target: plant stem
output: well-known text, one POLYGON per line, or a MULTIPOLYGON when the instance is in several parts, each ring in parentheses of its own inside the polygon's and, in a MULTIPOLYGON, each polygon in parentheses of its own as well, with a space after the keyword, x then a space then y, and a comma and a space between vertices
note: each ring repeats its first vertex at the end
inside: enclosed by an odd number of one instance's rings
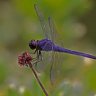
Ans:
POLYGON ((46 96, 48 96, 48 94, 46 90, 38 77, 36 72, 31 63, 30 61, 29 66, 33 72, 36 79, 42 89, 42 90, 46 96))

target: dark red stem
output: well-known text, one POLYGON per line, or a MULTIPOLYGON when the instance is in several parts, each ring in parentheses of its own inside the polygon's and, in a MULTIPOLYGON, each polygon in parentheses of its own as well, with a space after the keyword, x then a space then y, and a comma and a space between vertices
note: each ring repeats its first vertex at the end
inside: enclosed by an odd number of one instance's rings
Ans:
POLYGON ((48 94, 46 90, 38 77, 35 70, 32 65, 30 61, 29 65, 34 74, 35 77, 43 91, 46 96, 48 96, 48 94))

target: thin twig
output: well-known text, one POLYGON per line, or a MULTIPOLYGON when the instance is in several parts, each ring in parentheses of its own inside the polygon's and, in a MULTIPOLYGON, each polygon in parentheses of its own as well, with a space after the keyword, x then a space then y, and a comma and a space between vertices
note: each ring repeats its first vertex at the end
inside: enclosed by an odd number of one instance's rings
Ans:
POLYGON ((46 96, 48 96, 48 94, 46 90, 38 77, 36 72, 31 63, 30 61, 29 66, 33 72, 35 77, 43 91, 46 96))

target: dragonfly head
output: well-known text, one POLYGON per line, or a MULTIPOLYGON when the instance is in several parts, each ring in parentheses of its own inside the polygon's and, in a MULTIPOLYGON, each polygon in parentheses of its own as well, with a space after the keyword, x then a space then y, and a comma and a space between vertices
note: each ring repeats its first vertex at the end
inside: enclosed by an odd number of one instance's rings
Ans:
POLYGON ((37 45, 37 41, 33 40, 32 39, 29 43, 29 47, 32 49, 36 49, 37 45))

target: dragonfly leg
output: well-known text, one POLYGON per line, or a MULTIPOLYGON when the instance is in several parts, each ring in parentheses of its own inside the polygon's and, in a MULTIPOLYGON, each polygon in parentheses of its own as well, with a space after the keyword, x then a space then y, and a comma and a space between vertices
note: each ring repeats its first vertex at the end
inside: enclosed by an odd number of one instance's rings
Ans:
POLYGON ((38 59, 36 58, 32 58, 32 62, 36 61, 38 59))
POLYGON ((41 61, 38 60, 33 63, 32 64, 36 66, 37 66, 37 63, 41 61))
POLYGON ((35 67, 35 70, 39 73, 41 73, 37 70, 37 66, 38 62, 41 62, 37 59, 34 63, 31 64, 35 67))
POLYGON ((37 66, 37 63, 40 62, 38 58, 34 58, 32 61, 32 65, 35 66, 33 65, 37 66))
POLYGON ((33 65, 37 66, 37 63, 40 62, 40 57, 39 50, 36 50, 37 57, 33 59, 34 64, 33 65))
POLYGON ((36 51, 37 55, 37 56, 38 61, 40 56, 39 55, 39 50, 36 51))
POLYGON ((37 50, 37 49, 34 51, 29 53, 32 54, 36 54, 37 50))
POLYGON ((41 61, 42 61, 42 57, 41 50, 38 50, 36 51, 37 55, 37 59, 41 61))
POLYGON ((39 58, 40 56, 39 60, 42 61, 43 59, 41 51, 39 49, 39 58))
POLYGON ((32 53, 35 54, 38 50, 37 49, 32 53))

